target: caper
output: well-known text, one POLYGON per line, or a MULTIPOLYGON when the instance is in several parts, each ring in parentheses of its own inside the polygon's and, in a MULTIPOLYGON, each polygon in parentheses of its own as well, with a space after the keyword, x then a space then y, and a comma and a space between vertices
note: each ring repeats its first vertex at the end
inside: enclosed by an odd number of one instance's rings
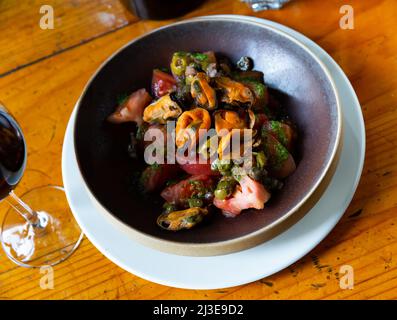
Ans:
POLYGON ((224 176, 218 183, 215 191, 214 194, 217 199, 223 200, 232 194, 237 183, 236 180, 231 177, 227 176, 224 176))
POLYGON ((190 208, 197 207, 202 207, 203 205, 203 201, 200 199, 195 198, 191 198, 187 200, 190 208))
POLYGON ((246 175, 246 173, 245 169, 239 166, 234 166, 231 170, 231 174, 234 179, 238 181, 240 181, 242 177, 246 175))
POLYGON ((244 56, 240 58, 237 63, 237 68, 242 71, 248 71, 253 69, 253 61, 250 57, 246 56, 244 56))
POLYGON ((223 175, 224 175, 231 169, 232 165, 230 161, 228 160, 223 160, 217 159, 211 164, 212 170, 217 170, 223 175))
POLYGON ((214 193, 215 198, 219 199, 220 200, 225 200, 228 195, 227 191, 224 189, 216 189, 214 193))
POLYGON ((164 213, 169 213, 177 210, 177 208, 173 203, 169 203, 168 202, 164 203, 163 207, 164 211, 164 213))

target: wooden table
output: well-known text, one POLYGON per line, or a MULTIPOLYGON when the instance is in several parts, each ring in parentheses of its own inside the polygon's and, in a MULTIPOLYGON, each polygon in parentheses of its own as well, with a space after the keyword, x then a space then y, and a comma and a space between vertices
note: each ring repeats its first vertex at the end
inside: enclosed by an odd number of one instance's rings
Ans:
MULTIPOLYGON (((149 282, 126 272, 108 260, 86 239, 72 257, 55 268, 55 287, 51 290, 42 290, 38 284, 42 275, 39 271, 17 267, 0 252, 0 298, 5 299, 286 299, 372 299, 397 298, 397 263, 393 256, 397 257, 397 56, 397 4, 395 0, 351 0, 355 17, 355 30, 343 30, 339 27, 340 7, 346 2, 337 0, 295 0, 283 10, 254 13, 245 5, 236 0, 209 0, 201 7, 183 18, 211 14, 238 14, 253 15, 280 22, 301 32, 319 44, 339 63, 350 79, 359 97, 366 122, 367 152, 364 171, 353 201, 342 219, 328 237, 309 254, 288 268, 272 276, 257 282, 229 289, 201 291, 176 289, 149 282), (342 290, 339 285, 339 267, 346 264, 354 268, 355 283, 353 290, 342 290)), ((6 0, 0 2, 0 98, 19 121, 26 136, 29 153, 26 174, 16 190, 18 194, 38 186, 52 183, 61 184, 61 157, 62 143, 68 119, 85 83, 101 63, 114 51, 135 37, 172 21, 141 21, 135 17, 117 0, 92 1, 88 0, 46 0, 18 1, 6 0), (44 4, 53 5, 55 15, 55 27, 52 31, 39 29, 39 7, 44 4)), ((0 219, 5 215, 6 206, 3 202, 0 206, 0 219)))

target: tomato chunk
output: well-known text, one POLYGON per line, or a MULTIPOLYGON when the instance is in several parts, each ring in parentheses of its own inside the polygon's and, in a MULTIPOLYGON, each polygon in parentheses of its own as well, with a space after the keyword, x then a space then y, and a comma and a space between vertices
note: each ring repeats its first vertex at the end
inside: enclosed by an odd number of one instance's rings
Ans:
POLYGON ((136 122, 139 126, 143 121, 143 111, 146 106, 152 101, 152 97, 149 95, 145 89, 139 89, 131 94, 125 101, 116 108, 115 112, 110 115, 107 119, 110 122, 116 123, 131 122, 136 122))
POLYGON ((194 175, 186 179, 181 181, 173 185, 167 187, 161 192, 161 196, 168 202, 183 206, 186 205, 188 199, 195 195, 198 196, 203 195, 213 189, 215 185, 216 181, 211 176, 205 175, 194 175))
POLYGON ((200 156, 196 157, 196 159, 188 160, 190 159, 181 159, 179 154, 176 155, 176 160, 179 164, 182 169, 183 170, 187 173, 193 175, 203 175, 216 176, 220 174, 218 170, 212 170, 211 167, 210 159, 206 160, 201 158, 200 156), (199 163, 206 161, 207 161, 207 163, 199 163))
POLYGON ((147 167, 143 172, 141 176, 141 182, 145 191, 152 192, 161 189, 166 183, 168 181, 175 178, 180 170, 178 166, 174 164, 162 164, 160 165, 152 165, 147 167))
POLYGON ((264 204, 269 200, 270 194, 265 188, 262 184, 254 180, 247 176, 244 176, 240 181, 236 189, 231 198, 223 200, 220 200, 216 198, 214 200, 214 205, 218 208, 222 210, 223 214, 229 217, 234 217, 240 214, 242 210, 250 208, 260 209, 264 209, 264 204))
POLYGON ((159 98, 171 92, 176 90, 176 81, 173 76, 167 73, 157 69, 155 69, 154 71, 153 69, 152 84, 152 89, 153 95, 157 98, 159 98))
POLYGON ((187 173, 193 175, 219 175, 219 172, 211 169, 211 164, 209 163, 202 164, 198 163, 190 163, 192 164, 186 163, 188 164, 183 164, 179 166, 187 173))

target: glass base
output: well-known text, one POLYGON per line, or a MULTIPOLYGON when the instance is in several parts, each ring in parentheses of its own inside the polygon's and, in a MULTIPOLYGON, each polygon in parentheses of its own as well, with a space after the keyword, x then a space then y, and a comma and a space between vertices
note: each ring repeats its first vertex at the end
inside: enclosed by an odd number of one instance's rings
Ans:
POLYGON ((33 189, 20 197, 27 205, 38 213, 39 219, 43 219, 47 222, 44 228, 36 227, 26 221, 12 206, 7 212, 2 225, 1 232, 1 241, 4 251, 11 260, 20 266, 29 267, 53 266, 67 259, 78 247, 83 237, 83 233, 74 218, 69 207, 63 187, 51 186, 46 186, 33 189))

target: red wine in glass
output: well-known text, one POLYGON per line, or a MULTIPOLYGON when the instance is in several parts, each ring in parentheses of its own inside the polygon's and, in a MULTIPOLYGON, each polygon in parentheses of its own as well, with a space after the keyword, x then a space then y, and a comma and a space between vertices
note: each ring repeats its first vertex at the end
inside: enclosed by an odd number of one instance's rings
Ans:
POLYGON ((4 199, 10 206, 2 222, 0 237, 2 247, 9 258, 18 265, 26 267, 39 267, 57 264, 67 258, 76 250, 82 239, 83 235, 70 210, 63 188, 56 186, 45 186, 36 188, 26 193, 20 198, 13 191, 21 180, 26 167, 27 151, 24 137, 21 129, 16 121, 0 102, 0 201, 4 199))
POLYGON ((20 128, 13 118, 3 110, 0 110, 0 199, 7 197, 10 192, 16 187, 22 176, 25 168, 26 160, 26 151, 24 139, 20 128))

